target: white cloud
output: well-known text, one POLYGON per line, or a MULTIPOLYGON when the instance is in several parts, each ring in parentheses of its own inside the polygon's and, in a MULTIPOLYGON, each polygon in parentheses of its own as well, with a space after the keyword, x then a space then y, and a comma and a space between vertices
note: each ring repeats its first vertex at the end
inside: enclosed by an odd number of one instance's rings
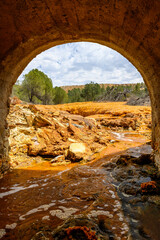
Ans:
POLYGON ((99 83, 129 83, 142 82, 143 80, 140 74, 130 62, 117 52, 111 49, 106 47, 99 44, 83 42, 78 43, 73 43, 65 44, 58 46, 52 48, 40 54, 30 62, 23 72, 19 77, 20 80, 23 80, 23 75, 27 73, 32 69, 36 68, 42 71, 48 75, 52 79, 54 87, 55 86, 72 85, 85 84, 91 81, 99 83))

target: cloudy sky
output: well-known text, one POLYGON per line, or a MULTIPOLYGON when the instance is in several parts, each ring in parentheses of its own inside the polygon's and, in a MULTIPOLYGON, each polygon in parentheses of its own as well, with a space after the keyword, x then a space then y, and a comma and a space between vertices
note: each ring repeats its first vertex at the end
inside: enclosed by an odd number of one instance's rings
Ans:
POLYGON ((65 44, 51 48, 48 50, 40 54, 30 62, 21 75, 19 76, 19 80, 22 81, 24 74, 28 73, 31 70, 36 68, 42 71, 46 74, 51 78, 53 82, 53 86, 76 85, 80 85, 88 83, 91 81, 98 83, 131 83, 142 82, 143 80, 140 74, 130 62, 117 52, 111 49, 106 47, 99 44, 83 42, 78 43, 73 43, 65 44))

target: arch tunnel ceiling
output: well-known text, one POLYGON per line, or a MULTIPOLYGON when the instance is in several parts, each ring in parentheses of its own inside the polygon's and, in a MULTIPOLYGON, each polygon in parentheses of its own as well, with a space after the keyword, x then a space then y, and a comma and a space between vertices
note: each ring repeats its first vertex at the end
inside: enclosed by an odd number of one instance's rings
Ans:
POLYGON ((28 40, 33 40, 38 37, 39 39, 39 46, 50 41, 55 41, 59 39, 63 41, 71 40, 75 41, 83 39, 96 41, 99 37, 103 40, 108 39, 112 41, 113 35, 117 35, 116 41, 123 41, 126 48, 132 38, 137 43, 137 47, 142 46, 153 56, 157 57, 159 50, 160 22, 160 1, 136 0, 131 0, 129 1, 123 0, 44 0, 2 0, 0 3, 0 55, 0 59, 3 59, 19 45, 24 45, 28 40), (123 38, 123 34, 127 35, 128 37, 127 41, 123 38), (40 39, 42 35, 44 39, 40 39))
POLYGON ((39 53, 49 48, 62 43, 78 41, 88 41, 100 43, 116 50, 126 57, 138 69, 147 85, 150 93, 152 108, 152 144, 155 151, 155 161, 160 168, 160 75, 160 0, 61 0, 1 0, 0 3, 0 91, 0 101, 1 105, 0 110, 0 130, 1 134, 0 143, 0 158, 8 159, 8 142, 7 138, 8 134, 6 118, 9 108, 9 98, 13 85, 23 70, 32 59, 39 53))

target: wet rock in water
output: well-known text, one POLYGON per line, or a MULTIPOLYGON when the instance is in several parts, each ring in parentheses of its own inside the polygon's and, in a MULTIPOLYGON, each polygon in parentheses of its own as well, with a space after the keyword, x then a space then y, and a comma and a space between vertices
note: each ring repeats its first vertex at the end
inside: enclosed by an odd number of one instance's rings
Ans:
POLYGON ((42 232, 44 231, 41 231, 37 233, 36 234, 31 240, 48 240, 51 238, 46 237, 44 233, 42 232))
POLYGON ((152 155, 150 154, 141 154, 141 155, 136 157, 129 154, 125 154, 127 155, 121 155, 118 159, 116 163, 117 165, 121 165, 125 166, 132 162, 133 163, 135 163, 141 165, 148 164, 152 163, 152 155))
POLYGON ((102 145, 96 142, 97 143, 93 142, 90 144, 90 148, 92 152, 96 153, 100 152, 105 148, 103 147, 102 146, 102 145))
POLYGON ((148 199, 149 202, 154 204, 160 206, 160 196, 158 195, 154 195, 156 196, 149 196, 148 199))
POLYGON ((121 155, 118 159, 116 163, 117 165, 121 165, 126 166, 128 165, 129 156, 125 155, 121 155))
POLYGON ((139 184, 135 181, 137 180, 132 179, 134 180, 128 180, 127 182, 125 181, 120 184, 119 189, 120 191, 126 194, 131 195, 138 195, 136 194, 140 191, 140 187, 139 184))
POLYGON ((6 232, 5 229, 0 229, 0 239, 5 236, 6 232))
POLYGON ((142 229, 143 233, 145 232, 148 236, 148 238, 143 235, 142 234, 143 238, 141 239, 146 239, 159 240, 160 238, 160 223, 159 218, 160 220, 160 214, 159 207, 156 206, 152 204, 148 205, 148 204, 140 211, 140 215, 141 223, 143 223, 142 229))
POLYGON ((82 143, 73 143, 71 144, 70 144, 67 156, 68 159, 71 159, 71 161, 76 162, 87 158, 87 155, 88 157, 91 153, 90 149, 88 148, 86 144, 82 143))
POLYGON ((154 181, 151 181, 143 183, 141 185, 141 190, 143 194, 154 194, 158 192, 158 190, 157 183, 154 181))
POLYGON ((140 157, 134 158, 131 159, 132 162, 140 165, 149 164, 152 162, 152 156, 149 154, 142 154, 140 157))
POLYGON ((147 144, 144 144, 144 145, 136 147, 131 148, 126 151, 126 154, 131 156, 134 157, 140 157, 143 153, 144 155, 146 154, 150 154, 148 155, 152 154, 153 149, 152 149, 151 145, 147 144))
POLYGON ((65 156, 64 155, 61 155, 57 156, 50 161, 52 163, 61 162, 65 160, 65 156))
POLYGON ((57 228, 52 234, 53 238, 56 240, 64 240, 68 239, 77 240, 97 240, 101 239, 106 240, 110 239, 108 235, 105 231, 104 233, 97 224, 91 220, 86 218, 86 217, 81 216, 83 217, 73 217, 71 218, 67 221, 60 227, 57 228))
POLYGON ((157 179, 158 180, 160 176, 159 173, 158 168, 156 166, 152 165, 147 165, 143 166, 143 167, 141 171, 143 175, 148 175, 153 179, 157 179))
POLYGON ((96 237, 95 232, 85 226, 77 226, 73 227, 69 227, 68 229, 66 229, 67 236, 73 239, 73 238, 77 238, 77 236, 79 240, 82 239, 82 240, 87 239, 97 240, 97 235, 96 237))
POLYGON ((57 156, 50 161, 52 165, 52 166, 56 166, 69 164, 72 162, 69 160, 65 159, 65 156, 64 155, 61 155, 57 156))

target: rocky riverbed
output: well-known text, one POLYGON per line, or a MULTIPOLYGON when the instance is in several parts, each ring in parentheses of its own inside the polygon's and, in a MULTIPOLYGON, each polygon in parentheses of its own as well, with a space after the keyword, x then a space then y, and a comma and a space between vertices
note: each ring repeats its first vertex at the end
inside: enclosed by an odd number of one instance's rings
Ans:
POLYGON ((103 150, 110 151, 110 148, 117 148, 122 150, 128 147, 135 146, 147 141, 150 141, 151 135, 151 111, 150 107, 139 107, 127 106, 122 103, 72 103, 74 104, 69 104, 50 106, 23 104, 12 104, 8 118, 10 132, 10 136, 9 140, 10 144, 10 153, 11 165, 13 168, 26 167, 48 160, 52 167, 53 166, 64 164, 69 164, 75 162, 87 162, 97 158, 97 153, 103 150))
POLYGON ((9 125, 11 129, 10 142, 11 149, 10 153, 12 170, 4 176, 0 183, 0 239, 15 240, 53 240, 106 240, 110 239, 119 240, 141 240, 146 239, 159 240, 160 232, 160 174, 154 165, 150 137, 150 107, 141 107, 125 108, 124 104, 115 105, 108 103, 100 109, 100 104, 82 103, 77 110, 75 105, 46 106, 17 104, 11 106, 9 118, 9 125))
POLYGON ((18 239, 46 240, 50 239, 59 240, 69 239, 80 240, 87 240, 91 239, 102 240, 110 239, 121 240, 119 239, 137 240, 146 239, 159 240, 160 228, 160 188, 159 173, 153 163, 151 146, 149 144, 129 149, 120 153, 113 154, 93 161, 86 164, 69 164, 66 166, 58 166, 49 170, 42 168, 35 168, 15 169, 4 177, 0 183, 0 211, 1 215, 0 222, 0 239, 16 240, 18 239))

